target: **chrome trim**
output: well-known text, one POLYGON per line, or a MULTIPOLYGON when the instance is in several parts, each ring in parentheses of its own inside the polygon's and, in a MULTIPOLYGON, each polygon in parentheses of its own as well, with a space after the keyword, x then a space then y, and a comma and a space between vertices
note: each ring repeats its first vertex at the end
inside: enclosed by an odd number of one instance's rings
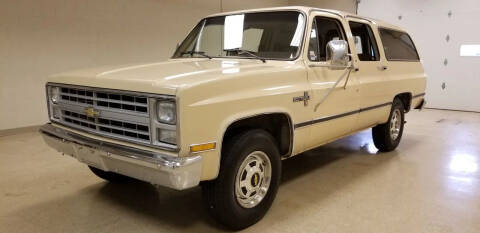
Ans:
POLYGON ((80 135, 64 129, 56 127, 51 124, 45 124, 39 130, 47 144, 61 152, 71 155, 82 162, 106 171, 111 171, 163 186, 180 190, 196 186, 200 182, 202 163, 202 156, 180 157, 176 157, 163 154, 99 140, 80 135), (86 157, 93 158, 101 162, 93 163, 84 159, 86 157))
POLYGON ((400 109, 396 108, 392 113, 392 115, 389 124, 389 131, 392 141, 395 141, 400 135, 402 120, 400 109))
MULTIPOLYGON (((157 127, 162 128, 164 124, 152 124, 154 118, 155 112, 152 107, 157 100, 165 100, 174 101, 178 105, 176 97, 171 95, 165 95, 124 90, 112 89, 97 87, 93 87, 70 84, 54 83, 50 82, 46 84, 48 109, 49 111, 49 118, 52 122, 96 135, 102 136, 124 141, 136 143, 149 147, 163 149, 171 151, 179 151, 178 128, 178 124, 169 126, 168 129, 175 127, 177 134, 177 144, 172 144, 160 142, 155 138, 157 127), (95 120, 96 129, 92 129, 75 124, 67 122, 62 119, 56 119, 52 117, 52 110, 53 106, 57 106, 64 110, 82 114, 84 108, 89 107, 93 107, 98 110, 101 110, 101 117, 110 120, 115 120, 123 122, 148 125, 149 131, 146 135, 149 135, 149 140, 143 140, 139 138, 128 137, 123 135, 100 131, 98 127, 102 126, 95 120), (91 100, 95 100, 92 104, 80 103, 60 100, 58 103, 54 103, 49 99, 51 86, 78 89, 95 92, 105 92, 111 94, 131 95, 137 97, 147 98, 147 103, 142 105, 147 108, 147 112, 144 113, 112 108, 105 108, 96 104, 95 101, 103 101, 103 98, 92 97, 91 100)), ((79 97, 88 99, 85 95, 79 97)), ((177 123, 178 121, 178 106, 177 108, 177 123)), ((106 102, 112 102, 109 98, 106 102)))
POLYGON ((167 95, 152 93, 134 91, 126 90, 113 89, 109 88, 96 87, 86 86, 71 84, 61 83, 49 82, 48 81, 47 86, 54 86, 79 88, 95 91, 96 90, 121 94, 141 95, 145 97, 163 98, 168 99, 175 99, 175 96, 171 95, 167 95))
POLYGON ((343 117, 349 116, 354 114, 358 114, 363 112, 390 105, 392 104, 392 102, 389 102, 385 103, 368 107, 357 110, 347 112, 335 115, 327 116, 316 119, 309 121, 298 123, 294 126, 295 129, 323 122, 332 120, 343 117))
POLYGON ((237 171, 235 179, 235 196, 238 204, 244 208, 248 209, 256 206, 261 203, 268 191, 270 186, 272 175, 272 166, 268 155, 261 151, 254 151, 245 158, 237 171))
POLYGON ((318 12, 327 13, 339 16, 339 17, 343 18, 346 16, 338 12, 332 11, 325 9, 317 8, 313 8, 309 10, 309 14, 315 11, 318 12))
POLYGON ((345 18, 351 18, 359 20, 364 20, 372 24, 376 24, 375 21, 370 19, 366 18, 356 15, 354 15, 348 14, 343 17, 345 18))
POLYGON ((158 146, 171 149, 172 150, 179 150, 180 141, 179 138, 180 134, 179 133, 179 115, 178 100, 172 100, 176 102, 175 103, 176 124, 169 124, 158 121, 157 110, 157 103, 158 99, 150 98, 149 97, 150 120, 150 124, 152 141, 151 141, 154 146, 158 146), (158 133, 157 129, 161 129, 174 130, 176 131, 176 143, 175 145, 164 142, 158 141, 158 133))

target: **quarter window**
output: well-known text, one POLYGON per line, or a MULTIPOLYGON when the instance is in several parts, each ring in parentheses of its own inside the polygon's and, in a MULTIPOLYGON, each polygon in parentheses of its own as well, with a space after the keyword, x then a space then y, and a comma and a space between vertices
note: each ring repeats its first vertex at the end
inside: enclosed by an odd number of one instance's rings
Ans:
POLYGON ((371 28, 369 25, 363 23, 353 22, 349 22, 350 27, 353 36, 358 57, 360 61, 379 61, 380 59, 377 44, 371 28))
POLYGON ((308 52, 308 56, 311 61, 326 61, 326 45, 332 40, 343 40, 344 38, 343 30, 341 26, 337 20, 329 18, 321 17, 315 17, 310 34, 310 39, 308 52))
POLYGON ((383 28, 379 30, 381 39, 384 47, 385 55, 388 60, 393 60, 393 61, 397 60, 401 61, 403 60, 416 61, 420 60, 414 44, 409 35, 406 33, 398 31, 383 28))

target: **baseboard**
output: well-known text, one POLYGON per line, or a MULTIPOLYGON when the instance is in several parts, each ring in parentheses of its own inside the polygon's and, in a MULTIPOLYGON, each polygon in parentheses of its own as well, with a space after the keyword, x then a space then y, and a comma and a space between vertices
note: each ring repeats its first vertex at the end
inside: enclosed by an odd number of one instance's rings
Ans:
POLYGON ((474 113, 480 113, 479 111, 462 110, 448 109, 438 108, 428 107, 424 107, 424 109, 438 110, 449 111, 463 112, 474 113))
POLYGON ((36 125, 38 126, 32 126, 16 128, 3 130, 0 130, 0 137, 9 136, 23 133, 34 132, 39 130, 40 126, 41 125, 36 125))

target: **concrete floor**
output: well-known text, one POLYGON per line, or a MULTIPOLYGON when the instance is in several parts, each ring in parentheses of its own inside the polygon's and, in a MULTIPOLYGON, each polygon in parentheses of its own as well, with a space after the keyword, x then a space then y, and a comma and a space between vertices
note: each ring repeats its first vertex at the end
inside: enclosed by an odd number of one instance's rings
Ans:
MULTIPOLYGON (((437 110, 425 110, 421 112, 413 111, 407 115, 407 123, 402 141, 398 149, 390 153, 377 154, 368 130, 327 145, 283 162, 283 181, 274 204, 263 220, 244 232, 434 232, 480 232, 480 146, 480 114, 437 110)), ((62 156, 46 146, 38 133, 26 133, 0 138, 0 232, 213 232, 225 230, 210 218, 202 205, 201 190, 197 188, 181 192, 165 189, 157 190, 149 184, 139 182, 130 184, 118 185, 109 184, 93 175, 86 166, 67 156, 62 156)))

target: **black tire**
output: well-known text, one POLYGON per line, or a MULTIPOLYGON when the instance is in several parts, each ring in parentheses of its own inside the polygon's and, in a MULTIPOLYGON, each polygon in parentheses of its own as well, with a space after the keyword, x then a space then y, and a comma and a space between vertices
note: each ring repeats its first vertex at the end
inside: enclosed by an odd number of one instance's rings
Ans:
POLYGON ((383 124, 376 126, 372 128, 372 135, 374 144, 376 148, 383 152, 388 152, 393 150, 399 145, 403 133, 404 125, 404 114, 405 114, 403 102, 399 98, 395 98, 393 102, 390 114, 387 122, 383 124), (390 129, 391 123, 395 121, 393 119, 395 111, 399 111, 400 121, 398 136, 394 136, 390 129))
POLYGON ((112 183, 125 183, 129 182, 133 180, 134 179, 117 173, 111 172, 107 172, 91 166, 88 166, 91 171, 97 176, 103 179, 112 183))
POLYGON ((278 149, 274 139, 270 134, 263 130, 251 130, 233 137, 227 140, 222 149, 222 159, 219 174, 216 180, 206 182, 202 184, 202 191, 210 214, 219 222, 232 230, 240 230, 250 226, 261 220, 271 206, 275 198, 280 183, 281 173, 281 161, 278 149), (257 205, 250 208, 242 207, 237 198, 235 191, 235 186, 238 172, 244 160, 253 152, 262 151, 269 159, 271 166, 271 175, 270 184, 268 190, 263 198, 257 205))

